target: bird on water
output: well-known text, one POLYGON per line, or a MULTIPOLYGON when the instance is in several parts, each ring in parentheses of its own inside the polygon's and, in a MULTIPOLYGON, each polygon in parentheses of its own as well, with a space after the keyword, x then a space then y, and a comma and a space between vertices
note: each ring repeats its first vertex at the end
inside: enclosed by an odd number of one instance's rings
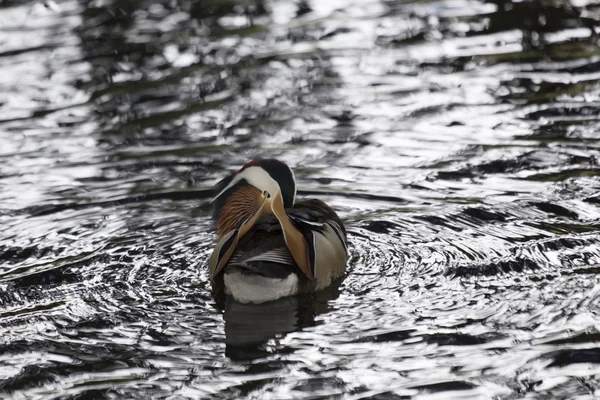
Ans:
POLYGON ((292 169, 283 162, 273 159, 251 160, 236 172, 226 177, 215 186, 216 196, 213 200, 213 216, 218 240, 213 250, 209 264, 209 275, 216 291, 223 290, 238 301, 244 303, 261 303, 296 294, 321 290, 329 286, 345 272, 347 256, 347 241, 345 227, 335 211, 319 199, 296 200, 296 181, 292 169))

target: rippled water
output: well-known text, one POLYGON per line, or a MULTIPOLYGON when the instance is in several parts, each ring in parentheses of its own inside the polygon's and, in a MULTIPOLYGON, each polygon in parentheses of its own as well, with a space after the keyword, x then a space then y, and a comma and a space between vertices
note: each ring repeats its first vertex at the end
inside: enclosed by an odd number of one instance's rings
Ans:
POLYGON ((590 398, 600 395, 600 90, 599 5, 594 1, 395 1, 95 0, 32 2, 10 0, 0 5, 0 397, 17 399, 134 398, 144 399, 251 398, 443 399, 590 398), (206 267, 213 240, 209 206, 210 187, 229 172, 257 156, 278 157, 295 168, 302 195, 317 196, 332 205, 345 220, 351 244, 350 272, 341 286, 324 293, 255 306, 213 300, 206 267))

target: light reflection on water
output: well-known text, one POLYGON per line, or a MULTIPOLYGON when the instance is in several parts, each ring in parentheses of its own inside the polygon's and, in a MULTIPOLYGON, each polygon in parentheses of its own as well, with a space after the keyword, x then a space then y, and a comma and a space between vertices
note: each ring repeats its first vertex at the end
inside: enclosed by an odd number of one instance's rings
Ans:
POLYGON ((0 14, 0 249, 0 391, 13 398, 351 398, 449 398, 592 397, 598 394, 600 280, 598 169, 599 91, 598 8, 593 2, 559 3, 495 1, 343 1, 163 2, 117 1, 6 2, 0 14), (276 156, 294 167, 304 196, 316 196, 330 203, 346 221, 351 243, 349 274, 340 287, 316 296, 292 298, 260 307, 212 298, 205 267, 213 240, 207 190, 227 172, 256 156, 276 156))

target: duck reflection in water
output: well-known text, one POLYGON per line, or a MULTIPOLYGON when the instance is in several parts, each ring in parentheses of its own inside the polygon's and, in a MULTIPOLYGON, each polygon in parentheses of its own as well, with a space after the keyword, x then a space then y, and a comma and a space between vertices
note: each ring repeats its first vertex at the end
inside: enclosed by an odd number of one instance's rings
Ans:
POLYGON ((339 282, 319 292, 292 296, 261 304, 241 303, 230 297, 220 299, 219 303, 224 308, 226 356, 233 360, 242 361, 252 360, 265 357, 273 354, 292 353, 293 349, 283 345, 277 341, 289 333, 311 327, 320 323, 316 317, 332 310, 330 302, 339 296, 339 282))

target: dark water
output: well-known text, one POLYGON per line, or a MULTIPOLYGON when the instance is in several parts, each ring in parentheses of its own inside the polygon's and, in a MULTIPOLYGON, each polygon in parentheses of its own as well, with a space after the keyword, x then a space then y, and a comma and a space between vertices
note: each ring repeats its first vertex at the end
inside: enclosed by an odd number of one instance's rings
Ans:
POLYGON ((19 399, 196 399, 333 398, 356 399, 505 399, 590 398, 600 395, 600 52, 600 6, 594 0, 552 1, 372 1, 116 0, 33 2, 11 0, 0 4, 0 397, 19 399), (348 225, 351 247, 348 276, 340 287, 313 297, 292 298, 261 306, 214 302, 205 269, 212 242, 208 189, 228 172, 257 156, 278 157, 295 168, 302 195, 318 196, 336 208, 348 225))

